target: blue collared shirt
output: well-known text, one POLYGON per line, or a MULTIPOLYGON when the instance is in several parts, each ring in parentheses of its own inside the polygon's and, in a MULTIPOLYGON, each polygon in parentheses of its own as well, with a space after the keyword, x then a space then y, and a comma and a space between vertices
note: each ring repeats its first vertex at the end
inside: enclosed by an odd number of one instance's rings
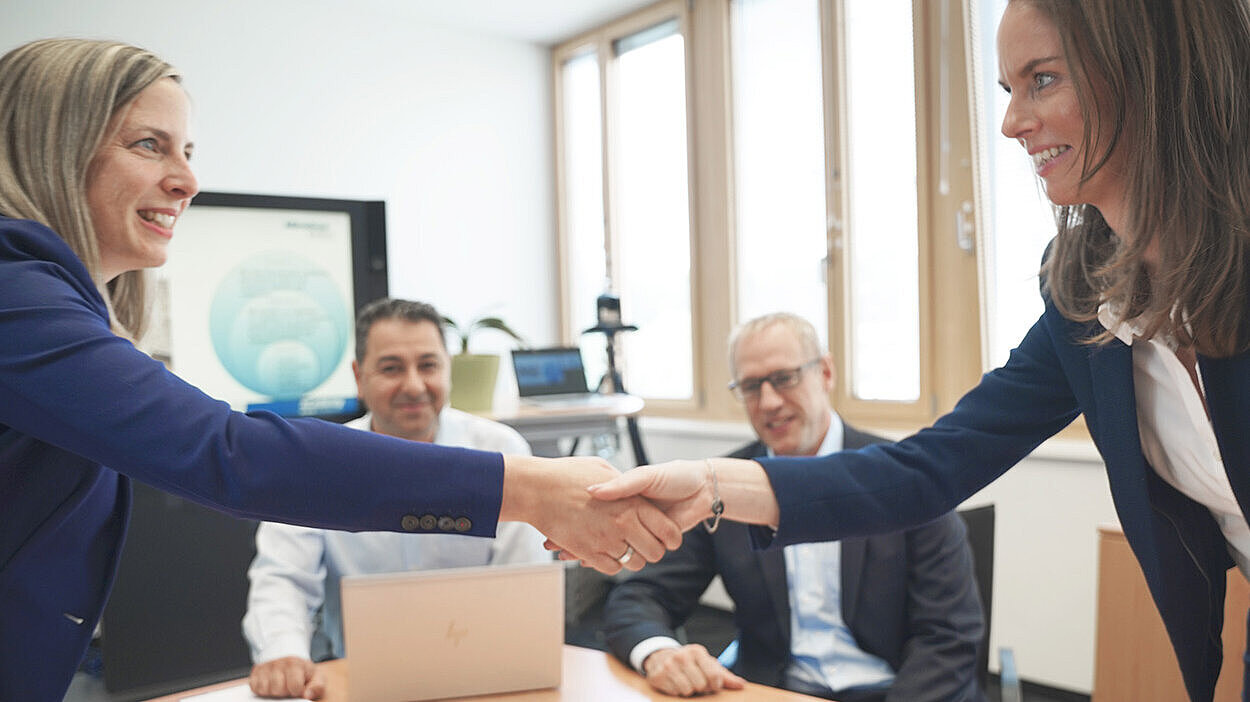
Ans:
MULTIPOLYGON (((895 672, 885 660, 861 650, 842 617, 841 602, 841 545, 839 541, 787 545, 784 550, 791 617, 791 650, 793 661, 786 673, 786 677, 833 691, 857 688, 885 688, 893 683, 895 672)), ((837 414, 831 412, 830 427, 817 453, 823 455, 842 450, 844 441, 844 426, 837 414)))

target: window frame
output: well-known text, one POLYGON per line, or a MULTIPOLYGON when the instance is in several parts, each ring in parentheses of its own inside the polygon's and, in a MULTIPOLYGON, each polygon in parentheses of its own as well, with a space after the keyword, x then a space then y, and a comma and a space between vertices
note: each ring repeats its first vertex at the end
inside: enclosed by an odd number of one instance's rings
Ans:
MULTIPOLYGON (((693 62, 691 52, 689 6, 681 0, 664 0, 562 43, 552 49, 552 75, 556 154, 557 227, 557 257, 559 270, 560 320, 561 337, 567 343, 577 343, 581 328, 571 315, 570 295, 571 283, 568 267, 568 224, 565 216, 567 191, 563 167, 564 160, 562 66, 569 60, 593 51, 597 57, 600 78, 603 200, 605 253, 608 273, 615 280, 619 275, 619 259, 617 252, 614 170, 619 149, 615 139, 616 70, 614 44, 617 40, 669 21, 677 21, 677 33, 683 37, 685 63, 687 171, 691 270, 692 396, 686 400, 647 398, 648 413, 690 415, 698 413, 703 400, 700 390, 706 383, 704 370, 699 362, 702 336, 698 323, 700 266, 696 236, 700 219, 694 207, 695 161, 691 89, 693 62)), ((628 316, 628 300, 624 311, 628 316)))
MULTIPOLYGON (((967 74, 966 36, 963 32, 965 2, 913 0, 918 206, 919 344, 920 384, 918 400, 910 402, 864 400, 852 396, 849 382, 840 382, 834 392, 834 405, 842 416, 866 425, 906 428, 923 426, 947 411, 976 382, 982 372, 980 244, 979 227, 972 231, 973 251, 963 251, 958 242, 956 226, 963 202, 979 203, 973 169, 974 122, 969 101, 970 80, 953 79, 967 74)), ((844 376, 851 359, 848 305, 850 247, 854 244, 840 224, 851 220, 846 206, 850 184, 838 176, 846 171, 846 145, 850 139, 841 116, 846 110, 842 2, 821 0, 825 46, 827 162, 835 166, 826 173, 829 184, 829 270, 830 349, 837 367, 844 376)))
MULTIPOLYGON (((925 425, 950 408, 983 372, 981 249, 976 217, 980 210, 974 170, 975 120, 971 108, 971 52, 967 51, 969 0, 912 0, 915 41, 920 315, 920 396, 916 402, 869 401, 853 397, 845 377, 850 365, 847 300, 849 247, 853 245, 840 225, 847 219, 846 147, 843 40, 842 0, 819 0, 824 90, 826 230, 829 350, 842 377, 830 399, 847 421, 870 427, 913 428, 925 425), (957 240, 957 221, 972 225, 972 251, 962 249, 957 240), (971 202, 972 216, 962 209, 971 202)), ((576 342, 580 331, 570 318, 563 163, 561 67, 567 59, 596 50, 600 69, 604 181, 605 255, 614 267, 612 190, 613 40, 676 17, 686 42, 687 148, 690 207, 692 361, 693 397, 686 401, 647 399, 646 415, 740 421, 744 413, 727 388, 730 378, 725 341, 737 320, 737 290, 730 17, 732 0, 664 0, 564 42, 552 49, 561 336, 566 342, 576 342)))

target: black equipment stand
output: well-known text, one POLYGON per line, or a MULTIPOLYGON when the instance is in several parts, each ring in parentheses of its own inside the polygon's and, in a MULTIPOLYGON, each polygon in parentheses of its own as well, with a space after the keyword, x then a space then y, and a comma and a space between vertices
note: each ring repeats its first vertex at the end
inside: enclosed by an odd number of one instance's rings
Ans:
MULTIPOLYGON (((600 325, 586 330, 584 333, 604 333, 606 337, 606 345, 608 364, 607 371, 600 382, 599 387, 610 381, 613 392, 624 394, 625 392, 621 374, 616 366, 615 357, 615 337, 618 332, 636 330, 637 326, 629 325, 606 327, 600 325)), ((630 415, 625 418, 635 459, 636 465, 645 465, 649 462, 643 445, 635 416, 630 415)))
MULTIPOLYGON (((636 325, 624 325, 620 323, 620 302, 618 297, 611 293, 605 293, 597 298, 598 325, 584 330, 583 334, 602 333, 606 336, 607 371, 599 384, 600 389, 610 379, 612 392, 626 394, 621 375, 616 365, 615 338, 618 333, 638 330, 636 325)), ((636 416, 625 417, 636 465, 645 465, 649 463, 637 424, 636 416)))

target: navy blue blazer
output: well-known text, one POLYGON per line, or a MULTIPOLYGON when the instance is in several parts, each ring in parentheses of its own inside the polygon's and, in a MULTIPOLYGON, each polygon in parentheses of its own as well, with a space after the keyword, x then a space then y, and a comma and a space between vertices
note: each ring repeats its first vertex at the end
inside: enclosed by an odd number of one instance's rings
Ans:
MULTIPOLYGON (((1083 341, 1104 330, 1098 323, 1077 323, 1064 318, 1048 300, 1046 310, 1002 368, 989 372, 950 412, 931 427, 899 442, 807 460, 787 458, 761 459, 782 508, 775 542, 781 544, 869 534, 920 523, 950 509, 996 478, 1082 413, 1106 466, 1114 503, 1126 536, 1142 568, 1175 650, 1190 699, 1211 700, 1222 661, 1222 632, 1226 570, 1233 565, 1223 535, 1208 510, 1171 487, 1152 470, 1142 453, 1136 415, 1131 348, 1116 339, 1097 347, 1083 341)), ((1227 359, 1198 358, 1211 418, 1229 481, 1244 515, 1250 502, 1250 352, 1227 359)), ((752 536, 760 546, 775 537, 767 530, 756 528, 752 536)))
POLYGON ((130 510, 130 477, 236 516, 351 530, 438 531, 420 527, 421 515, 467 517, 468 534, 493 536, 502 494, 502 460, 500 455, 408 442, 316 420, 287 421, 268 413, 240 414, 184 382, 110 330, 105 303, 80 260, 56 234, 40 224, 0 217, 0 700, 61 700, 99 619, 115 573, 130 510))
MULTIPOLYGON (((842 616, 862 650, 884 659, 897 673, 886 699, 913 702, 947 702, 985 699, 977 680, 978 653, 984 633, 983 613, 974 578, 972 557, 963 522, 955 513, 948 513, 923 526, 883 535, 842 539, 841 566, 842 616)), ((734 617, 739 646, 734 672, 760 685, 781 686, 791 659, 791 613, 783 550, 755 550, 746 525, 727 521, 712 535, 699 526, 685 535, 681 547, 612 588, 604 610, 604 630, 610 650, 628 664, 630 650, 650 636, 674 636, 674 629, 689 617, 710 580, 719 573, 735 605, 734 617)), ((849 449, 883 441, 847 426, 844 443, 849 449)), ((758 441, 730 455, 743 459, 766 456, 765 446, 758 441)))

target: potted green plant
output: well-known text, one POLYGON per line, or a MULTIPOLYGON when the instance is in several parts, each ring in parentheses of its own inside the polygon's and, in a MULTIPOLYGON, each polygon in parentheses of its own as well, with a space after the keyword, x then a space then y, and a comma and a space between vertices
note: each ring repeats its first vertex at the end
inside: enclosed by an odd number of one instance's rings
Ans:
POLYGON ((470 340, 476 331, 490 329, 504 333, 522 346, 527 342, 498 316, 477 317, 462 325, 444 315, 443 322, 445 329, 455 334, 460 343, 460 352, 452 357, 452 385, 449 399, 452 407, 468 412, 488 412, 492 409, 500 359, 497 354, 473 354, 469 352, 470 340))

